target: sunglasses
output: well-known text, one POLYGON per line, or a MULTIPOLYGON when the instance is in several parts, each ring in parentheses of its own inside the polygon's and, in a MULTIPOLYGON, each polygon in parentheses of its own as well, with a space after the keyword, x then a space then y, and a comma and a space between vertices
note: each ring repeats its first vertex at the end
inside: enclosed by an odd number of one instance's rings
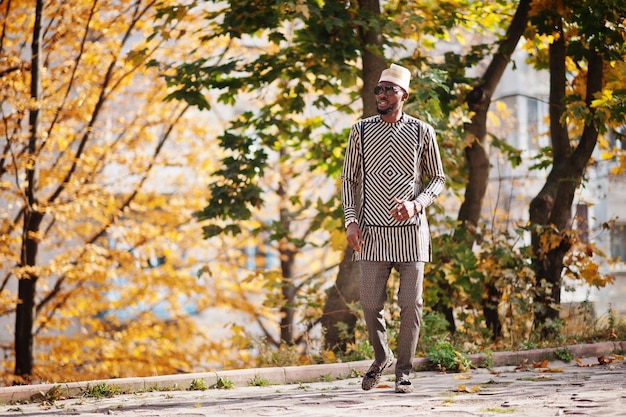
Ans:
POLYGON ((377 85, 374 89, 373 91, 375 95, 378 95, 384 92, 385 96, 390 96, 398 93, 400 91, 397 87, 389 85, 385 86, 381 85, 377 85))

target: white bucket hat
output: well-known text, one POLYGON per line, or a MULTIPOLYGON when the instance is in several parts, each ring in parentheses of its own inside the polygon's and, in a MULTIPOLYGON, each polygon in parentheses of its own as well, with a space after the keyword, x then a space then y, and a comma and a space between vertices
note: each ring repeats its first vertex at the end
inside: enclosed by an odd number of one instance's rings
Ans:
POLYGON ((404 89, 405 92, 409 93, 409 86, 411 78, 411 72, 406 68, 395 64, 391 64, 389 68, 382 71, 379 82, 385 81, 390 82, 404 89))

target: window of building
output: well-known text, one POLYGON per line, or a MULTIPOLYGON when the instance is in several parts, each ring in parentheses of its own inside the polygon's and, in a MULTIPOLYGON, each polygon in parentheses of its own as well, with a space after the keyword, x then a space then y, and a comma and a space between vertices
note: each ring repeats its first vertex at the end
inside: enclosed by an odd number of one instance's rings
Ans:
POLYGON ((532 144, 536 139, 536 137, 539 132, 539 125, 540 119, 538 101, 530 96, 527 101, 527 119, 528 133, 531 143, 532 144))
POLYGON ((258 269, 272 269, 280 266, 279 258, 273 249, 269 240, 262 236, 257 236, 256 243, 255 245, 250 245, 245 251, 246 261, 245 259, 246 268, 251 270, 258 269))
POLYGON ((610 240, 611 256, 615 258, 620 258, 620 262, 626 263, 626 224, 614 224, 610 231, 610 240))
POLYGON ((546 135, 548 131, 548 127, 545 120, 548 114, 548 106, 545 100, 541 98, 527 97, 527 121, 528 145, 529 149, 539 149, 549 145, 549 141, 546 135))

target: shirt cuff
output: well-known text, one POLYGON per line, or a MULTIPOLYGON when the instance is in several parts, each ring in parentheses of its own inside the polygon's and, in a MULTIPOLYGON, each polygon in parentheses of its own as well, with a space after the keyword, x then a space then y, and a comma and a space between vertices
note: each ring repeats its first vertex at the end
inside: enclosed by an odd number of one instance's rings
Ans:
POLYGON ((345 223, 345 228, 347 229, 349 225, 353 223, 357 223, 358 225, 358 220, 353 218, 353 219, 346 220, 345 223))
POLYGON ((417 200, 413 200, 412 202, 414 206, 415 214, 416 215, 420 213, 424 208, 424 206, 421 202, 417 200), (418 211, 418 205, 420 209, 418 211))

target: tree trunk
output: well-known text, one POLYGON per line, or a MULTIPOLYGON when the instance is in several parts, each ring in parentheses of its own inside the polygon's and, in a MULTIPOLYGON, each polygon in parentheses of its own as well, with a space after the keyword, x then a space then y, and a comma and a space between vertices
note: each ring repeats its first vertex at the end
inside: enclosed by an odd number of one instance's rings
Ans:
MULTIPOLYGON (((328 292, 328 297, 324 309, 324 314, 321 320, 324 330, 324 346, 328 349, 340 349, 344 350, 346 345, 351 340, 342 340, 337 324, 342 323, 348 325, 348 333, 353 335, 353 330, 356 323, 356 318, 347 305, 359 300, 359 266, 352 261, 352 248, 346 247, 334 286, 328 292)), ((363 87, 361 94, 363 105, 363 117, 370 116, 376 114, 376 102, 373 90, 377 84, 381 73, 387 66, 385 59, 369 50, 368 45, 382 46, 383 42, 382 33, 369 31, 359 34, 362 46, 362 73, 363 87)), ((359 8, 367 10, 373 14, 380 15, 381 11, 379 0, 359 0, 359 8)))
POLYGON ((482 205, 487 188, 490 162, 485 148, 487 135, 487 115, 493 93, 497 87, 506 68, 528 23, 528 14, 530 6, 530 0, 521 0, 505 36, 500 43, 497 51, 482 77, 480 85, 476 86, 468 95, 467 100, 469 107, 474 113, 470 123, 466 123, 464 127, 466 134, 473 138, 470 145, 464 150, 469 170, 468 182, 465 192, 465 197, 458 214, 458 219, 464 227, 474 228, 478 225, 482 209, 482 205))
MULTIPOLYGON (((24 212, 23 234, 20 263, 21 267, 26 268, 26 273, 19 277, 18 292, 18 301, 16 309, 15 340, 15 352, 16 360, 14 374, 22 378, 22 382, 30 382, 33 369, 33 328, 35 316, 34 312, 36 291, 37 274, 32 267, 36 267, 39 242, 38 235, 43 215, 40 210, 37 193, 38 183, 38 165, 36 160, 38 140, 38 131, 40 115, 39 107, 35 104, 29 114, 29 140, 28 151, 31 163, 26 167, 26 179, 25 190, 27 202, 24 212)), ((41 90, 42 30, 43 0, 37 0, 33 33, 31 63, 31 97, 34 103, 41 102, 41 90)))
POLYGON ((358 264, 352 261, 352 249, 347 247, 343 259, 340 264, 335 284, 327 291, 327 300, 325 304, 321 323, 324 329, 324 341, 325 349, 334 351, 345 352, 348 344, 355 341, 353 330, 357 322, 357 318, 349 308, 349 304, 359 300, 359 268, 358 264), (341 323, 350 330, 347 335, 342 332, 338 325, 341 323))
POLYGON ((296 287, 293 278, 293 267, 295 255, 285 242, 281 242, 279 252, 281 256, 281 268, 283 277, 282 286, 282 294, 285 301, 284 305, 280 309, 281 316, 280 323, 280 332, 281 342, 291 346, 294 342, 294 321, 295 311, 294 307, 296 292, 296 287))
MULTIPOLYGON (((505 36, 500 43, 497 51, 485 72, 482 78, 482 82, 471 91, 467 98, 468 106, 474 113, 470 123, 464 124, 465 132, 472 138, 471 143, 465 150, 465 156, 469 171, 464 200, 459 210, 458 217, 459 225, 454 237, 461 244, 472 246, 482 210, 482 206, 488 183, 490 164, 488 153, 486 149, 487 127, 487 116, 492 96, 508 64, 527 25, 529 17, 530 0, 521 0, 505 36)), ((486 289, 489 296, 483 300, 483 313, 495 340, 500 336, 501 323, 498 313, 497 306, 501 296, 493 281, 485 282, 486 289)), ((451 307, 447 306, 441 312, 447 317, 452 317, 451 307)), ((451 332, 456 329, 453 321, 449 323, 451 332)))
MULTIPOLYGON (((285 343, 288 345, 293 345, 295 340, 294 333, 295 299, 297 291, 297 287, 294 281, 294 276, 293 269, 297 250, 287 237, 283 236, 278 243, 278 249, 280 260, 282 278, 281 285, 281 290, 284 302, 280 309, 280 339, 279 343, 285 343)), ((288 208, 288 196, 284 184, 286 174, 281 176, 276 192, 279 200, 279 218, 282 230, 287 231, 291 231, 291 214, 288 208)), ((285 154, 285 150, 280 150, 281 159, 285 154)))
MULTIPOLYGON (((580 185, 585 171, 597 142, 598 133, 593 121, 589 121, 586 125, 576 147, 571 146, 567 125, 561 123, 562 117, 566 110, 565 104, 566 88, 566 44, 561 22, 558 22, 558 35, 549 48, 550 86, 550 130, 553 155, 553 166, 541 191, 531 202, 529 212, 532 233, 533 263, 538 285, 535 301, 535 328, 540 330, 542 337, 548 338, 555 335, 558 328, 552 325, 559 317, 559 307, 562 283, 563 259, 571 245, 566 233, 572 221, 572 205, 576 190, 580 185), (544 251, 540 237, 547 233, 559 234, 551 238, 560 238, 560 245, 544 251)), ((603 60, 600 54, 593 50, 589 50, 586 92, 586 104, 593 116, 594 112, 590 105, 594 95, 602 89, 603 69, 603 60)))

